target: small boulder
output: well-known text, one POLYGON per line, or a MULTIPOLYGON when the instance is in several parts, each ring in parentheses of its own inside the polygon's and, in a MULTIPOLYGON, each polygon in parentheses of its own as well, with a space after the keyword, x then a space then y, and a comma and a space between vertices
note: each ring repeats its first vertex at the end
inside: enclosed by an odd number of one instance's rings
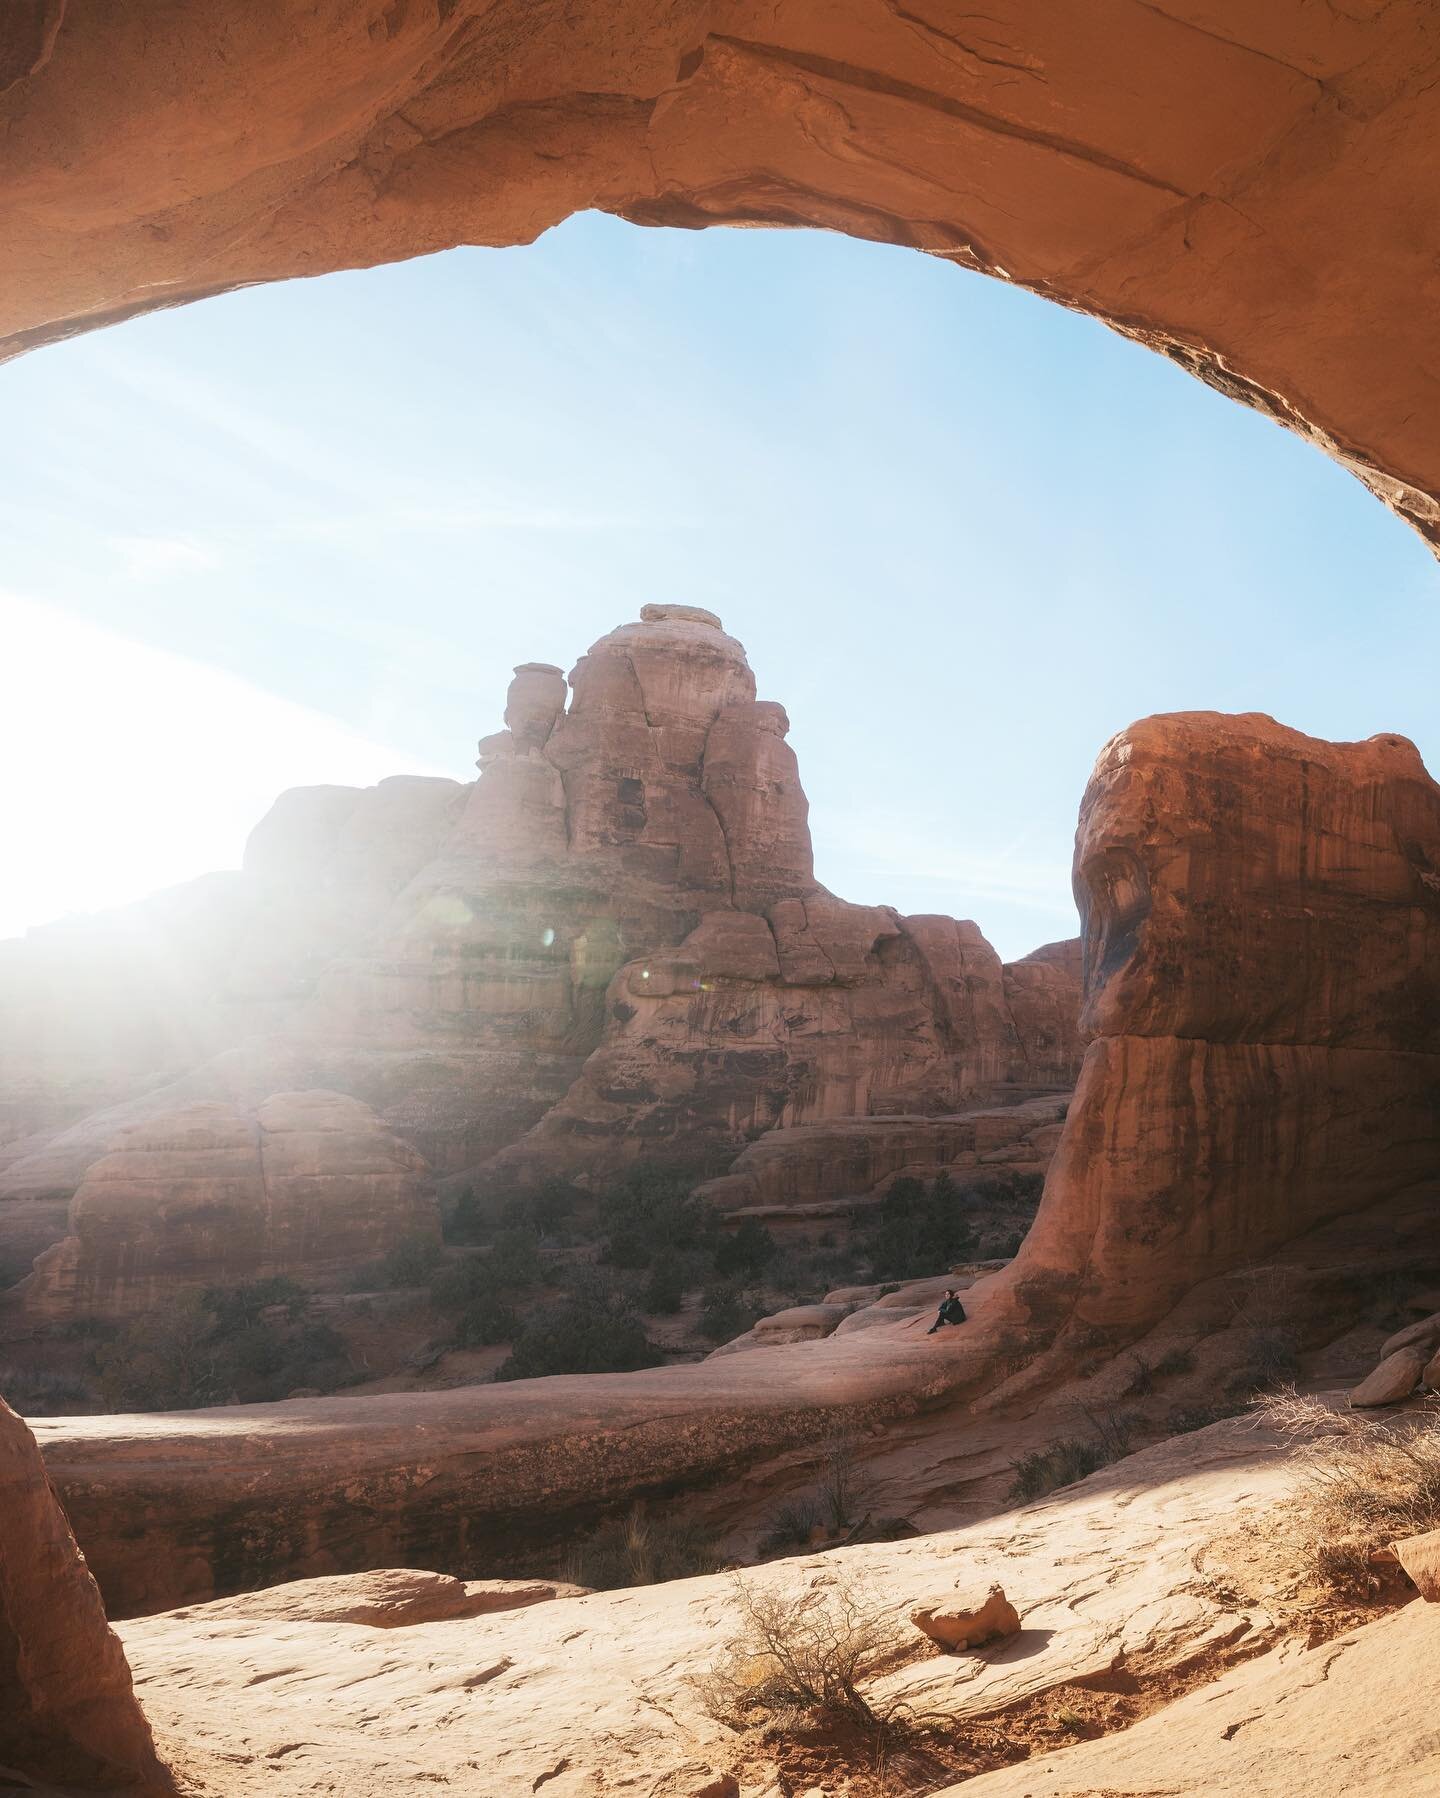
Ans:
POLYGON ((1440 1529, 1397 1540, 1390 1544, 1391 1551, 1424 1599, 1430 1602, 1440 1602, 1440 1529))
POLYGON ((1018 1634, 1020 1627, 1019 1615, 999 1584, 992 1584, 983 1600, 964 1606, 954 1603, 935 1607, 921 1607, 911 1613, 910 1621, 917 1629, 948 1651, 972 1649, 992 1640, 1002 1640, 1018 1634))
POLYGON ((1440 1391, 1440 1351, 1437 1351, 1426 1364, 1421 1374, 1421 1384, 1427 1391, 1440 1391))
POLYGON ((1403 1328, 1390 1337, 1382 1346, 1380 1353, 1382 1361, 1401 1349, 1413 1347, 1431 1357, 1440 1346, 1440 1312, 1403 1328))
POLYGON ((1382 1406, 1399 1402, 1409 1397, 1415 1390, 1428 1359, 1425 1353, 1413 1347, 1405 1347, 1387 1356, 1374 1371, 1350 1393, 1349 1402, 1352 1407, 1382 1406))

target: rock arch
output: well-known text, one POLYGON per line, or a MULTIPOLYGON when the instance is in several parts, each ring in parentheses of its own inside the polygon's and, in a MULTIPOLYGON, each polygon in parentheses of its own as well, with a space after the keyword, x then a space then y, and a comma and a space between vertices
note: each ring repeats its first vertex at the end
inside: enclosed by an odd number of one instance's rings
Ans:
POLYGON ((460 244, 519 245, 579 209, 600 208, 649 225, 814 225, 917 248, 1088 312, 1324 446, 1434 543, 1440 542, 1440 383, 1434 286, 1439 234, 1433 146, 1440 136, 1440 20, 1425 0, 1352 0, 1322 8, 1286 0, 1259 9, 1243 0, 998 0, 982 14, 942 0, 363 0, 127 0, 26 0, 0 34, 0 235, 8 247, 0 355, 240 285, 391 261, 460 244))

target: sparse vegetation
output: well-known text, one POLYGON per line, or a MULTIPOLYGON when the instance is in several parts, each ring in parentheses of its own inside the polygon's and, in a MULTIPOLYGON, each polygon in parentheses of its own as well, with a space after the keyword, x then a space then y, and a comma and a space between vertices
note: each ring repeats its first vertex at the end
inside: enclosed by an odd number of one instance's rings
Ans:
POLYGON ((1013 1463, 1015 1474, 1007 1496, 1012 1503, 1026 1503, 1080 1480, 1107 1463, 1100 1442, 1093 1439, 1065 1438, 1044 1449, 1032 1451, 1013 1463))
POLYGON ((84 1380, 74 1375, 41 1369, 6 1366, 0 1368, 0 1394, 21 1415, 35 1416, 62 1415, 84 1410, 90 1397, 89 1389, 84 1380))
POLYGON ((730 1284, 717 1284, 706 1288, 703 1296, 699 1324, 701 1335, 716 1343, 728 1341, 750 1329, 765 1308, 730 1284))
POLYGON ((1172 1377, 1192 1372, 1196 1365, 1194 1353, 1190 1348, 1176 1347, 1169 1350, 1155 1362, 1153 1372, 1162 1377, 1172 1377))
POLYGON ((708 1713, 717 1719, 739 1729, 761 1725, 787 1733, 813 1722, 848 1725, 870 1735, 879 1734, 903 1721, 904 1705, 875 1705, 863 1686, 901 1650, 898 1622, 856 1578, 843 1576, 802 1594, 735 1575, 734 1593, 742 1627, 719 1662, 693 1683, 708 1713))
POLYGON ((644 1328, 622 1291, 593 1278, 578 1280, 563 1301, 544 1307, 525 1320, 515 1337, 511 1353, 495 1374, 502 1381, 571 1373, 625 1372, 658 1365, 664 1357, 647 1340, 644 1328))
POLYGON ((1128 1455, 1138 1420, 1127 1412, 1098 1412, 1081 1403, 1079 1407, 1090 1427, 1090 1435, 1064 1438, 1043 1449, 1032 1451, 1013 1463, 1015 1474, 1008 1496, 1012 1503, 1026 1503, 1069 1485, 1128 1455))
POLYGON ((1276 1521, 1293 1535, 1317 1582, 1333 1592, 1354 1595, 1370 1591, 1377 1581, 1371 1555, 1394 1539, 1440 1527, 1440 1408, 1432 1402, 1422 1410, 1381 1418, 1349 1410, 1337 1411, 1292 1389, 1265 1397, 1255 1407, 1262 1422, 1297 1444, 1295 1493, 1276 1521))
POLYGON ((975 1234, 967 1212, 966 1200, 949 1176, 942 1174, 927 1185, 908 1175, 892 1182, 880 1204, 875 1222, 859 1245, 870 1265, 873 1277, 879 1280, 915 1278, 944 1271, 974 1255, 975 1234))
POLYGON ((856 1469, 854 1442, 837 1436, 825 1444, 815 1485, 811 1490, 791 1497, 777 1507, 758 1545, 762 1554, 783 1553, 808 1546, 817 1529, 832 1538, 846 1532, 865 1520, 870 1484, 856 1469))
POLYGON ((375 1284, 382 1287, 397 1288, 424 1286, 444 1257, 443 1245, 432 1237, 417 1233, 400 1242, 376 1264, 374 1271, 375 1284))
POLYGON ((624 1518, 606 1522, 572 1548, 563 1563, 561 1578, 599 1591, 646 1585, 719 1571, 723 1563, 712 1535, 698 1524, 666 1515, 653 1515, 637 1503, 624 1518))
POLYGON ((90 1356, 97 1388, 108 1408, 148 1410, 185 1408, 236 1402, 261 1402, 281 1398, 298 1388, 332 1389, 351 1378, 350 1361, 342 1338, 331 1326, 310 1316, 311 1298, 287 1279, 274 1279, 181 1296, 97 1343, 90 1356))

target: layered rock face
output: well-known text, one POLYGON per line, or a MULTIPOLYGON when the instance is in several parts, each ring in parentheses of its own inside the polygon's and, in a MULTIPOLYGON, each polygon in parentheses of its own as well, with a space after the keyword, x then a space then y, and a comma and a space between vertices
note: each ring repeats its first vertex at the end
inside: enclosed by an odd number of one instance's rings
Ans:
POLYGON ((157 1760, 152 1734, 136 1699, 124 1651, 107 1624, 101 1598, 47 1478, 36 1441, 24 1422, 0 1400, 0 1701, 0 1781, 18 1775, 26 1786, 157 1794, 175 1789, 157 1760))
POLYGON ((484 1184, 602 1172, 642 1153, 695 1165, 775 1126, 814 1117, 949 1109, 982 1088, 1031 1080, 1075 1074, 1078 978, 1060 1040, 1027 1013, 1028 1041, 1011 1021, 1001 963, 975 925, 844 903, 815 882, 805 799, 783 707, 759 700, 743 649, 709 612, 680 605, 646 605, 639 620, 598 640, 565 682, 556 668, 530 663, 515 672, 502 731, 480 742, 481 778, 439 856, 415 878, 364 955, 328 969, 303 1023, 307 1032, 381 1050, 454 1045, 476 1060, 473 1082, 455 1093, 456 1120, 436 1116, 434 1154, 484 1184))
MULTIPOLYGON (((321 1086, 362 1098, 443 1172, 506 1188, 554 1174, 598 1178, 640 1155, 711 1173, 768 1129, 832 1118, 949 1113, 977 1096, 1070 1084, 1078 1068, 1079 968, 1060 949, 1005 969, 975 924, 844 903, 815 882, 805 798, 782 706, 758 700, 743 647, 698 607, 654 605, 595 644, 566 678, 553 665, 522 664, 510 686, 503 730, 481 740, 477 783, 387 781, 364 795, 323 788, 286 794, 251 838, 243 881, 246 944, 232 979, 272 994, 274 1029, 231 1042, 226 1052, 58 1134, 13 1145, 0 1190, 0 1237, 44 1247, 62 1231, 59 1209, 118 1130, 204 1100, 252 1112, 279 1088, 321 1086), (272 945, 263 925, 269 906, 281 920, 272 945), (271 952, 263 982, 253 971, 261 945, 271 952)), ((38 967, 20 955, 37 1025, 68 993, 42 954, 38 967)), ((129 1076, 155 1060, 136 1055, 129 1076)))
POLYGON ((1125 1328, 1154 1319, 1200 1278, 1254 1259, 1327 1220, 1364 1211, 1440 1175, 1440 791, 1408 740, 1387 734, 1353 745, 1319 742, 1258 715, 1200 714, 1153 718, 1122 732, 1102 750, 1082 804, 1074 866, 1088 984, 1082 1026, 1093 1035, 1038 1219, 1010 1276, 1017 1295, 1040 1316, 1061 1305, 1078 1326, 1125 1328))
POLYGON ((392 0, 196 0, 178 21, 166 0, 103 9, 33 0, 0 37, 0 236, 8 247, 0 355, 242 284, 396 260, 458 244, 525 244, 572 212, 599 207, 640 223, 808 225, 906 245, 1022 285, 1107 321, 1223 391, 1325 445, 1433 541, 1440 541, 1440 402, 1435 310, 1424 303, 1440 248, 1431 148, 1440 126, 1440 22, 1426 0, 1258 6, 1251 0, 1091 0, 1082 7, 1004 0, 980 14, 852 0, 697 0, 678 6, 587 0, 558 9, 517 0, 398 7, 392 0))
POLYGON ((43 1255, 20 1291, 27 1314, 40 1317, 118 1317, 147 1313, 178 1291, 234 1285, 281 1273, 314 1280, 352 1267, 418 1234, 439 1238, 439 1215, 423 1159, 358 1101, 329 1091, 276 1094, 253 1115, 221 1102, 202 1101, 124 1131, 89 1169, 69 1208, 69 1235, 43 1255))

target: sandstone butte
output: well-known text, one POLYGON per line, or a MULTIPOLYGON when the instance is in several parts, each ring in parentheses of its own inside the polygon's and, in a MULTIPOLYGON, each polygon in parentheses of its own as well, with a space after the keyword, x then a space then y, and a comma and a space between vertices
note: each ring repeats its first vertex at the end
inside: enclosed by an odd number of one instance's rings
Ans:
POLYGON ((782 706, 759 701, 742 646, 696 607, 654 605, 592 646, 566 680, 554 666, 522 665, 509 687, 504 729, 481 740, 477 783, 391 780, 364 791, 325 787, 286 793, 252 835, 243 869, 86 928, 35 933, 0 958, 0 1000, 11 1018, 1 1067, 13 1129, 42 1124, 0 1151, 0 1245, 16 1260, 47 1252, 23 1297, 41 1315, 136 1309, 176 1280, 254 1271, 317 1274, 382 1250, 423 1222, 418 1151, 453 1182, 507 1190, 556 1174, 589 1181, 640 1157, 713 1174, 755 1140, 768 1145, 763 1192, 744 1163, 709 1195, 723 1207, 866 1192, 898 1168, 976 1156, 985 1128, 954 1114, 980 1100, 1070 1089, 1079 1068, 1079 944, 1055 944, 1005 966, 974 923, 842 902, 815 881, 805 798, 782 706), (135 970, 166 956, 167 979, 139 990, 135 970), (122 1101, 67 1121, 97 1091, 122 1101), (808 1128, 826 1119, 846 1124, 844 1139, 808 1128), (212 1206, 228 1241, 207 1241, 212 1206))
POLYGON ((598 1505, 692 1485, 692 1509, 728 1529, 811 1477, 804 1449, 842 1431, 897 1513, 926 1528, 998 1503, 1018 1446, 1061 1436, 1082 1363, 1136 1345, 1231 1354, 1244 1307, 1313 1345, 1341 1336, 1367 1306, 1377 1276, 1440 1277, 1433 1219, 1440 1183, 1440 1011, 1431 1000, 1440 952, 1440 791, 1403 738, 1328 745, 1255 715, 1186 714, 1140 722, 1103 748, 1082 802, 1074 870, 1084 929, 1089 1045, 1034 1226, 1014 1262, 966 1290, 967 1329, 928 1339, 923 1317, 653 1372, 169 1415, 36 1420, 48 1464, 111 1605, 122 1616, 282 1579, 394 1564, 504 1574, 528 1548, 567 1538, 598 1505))

